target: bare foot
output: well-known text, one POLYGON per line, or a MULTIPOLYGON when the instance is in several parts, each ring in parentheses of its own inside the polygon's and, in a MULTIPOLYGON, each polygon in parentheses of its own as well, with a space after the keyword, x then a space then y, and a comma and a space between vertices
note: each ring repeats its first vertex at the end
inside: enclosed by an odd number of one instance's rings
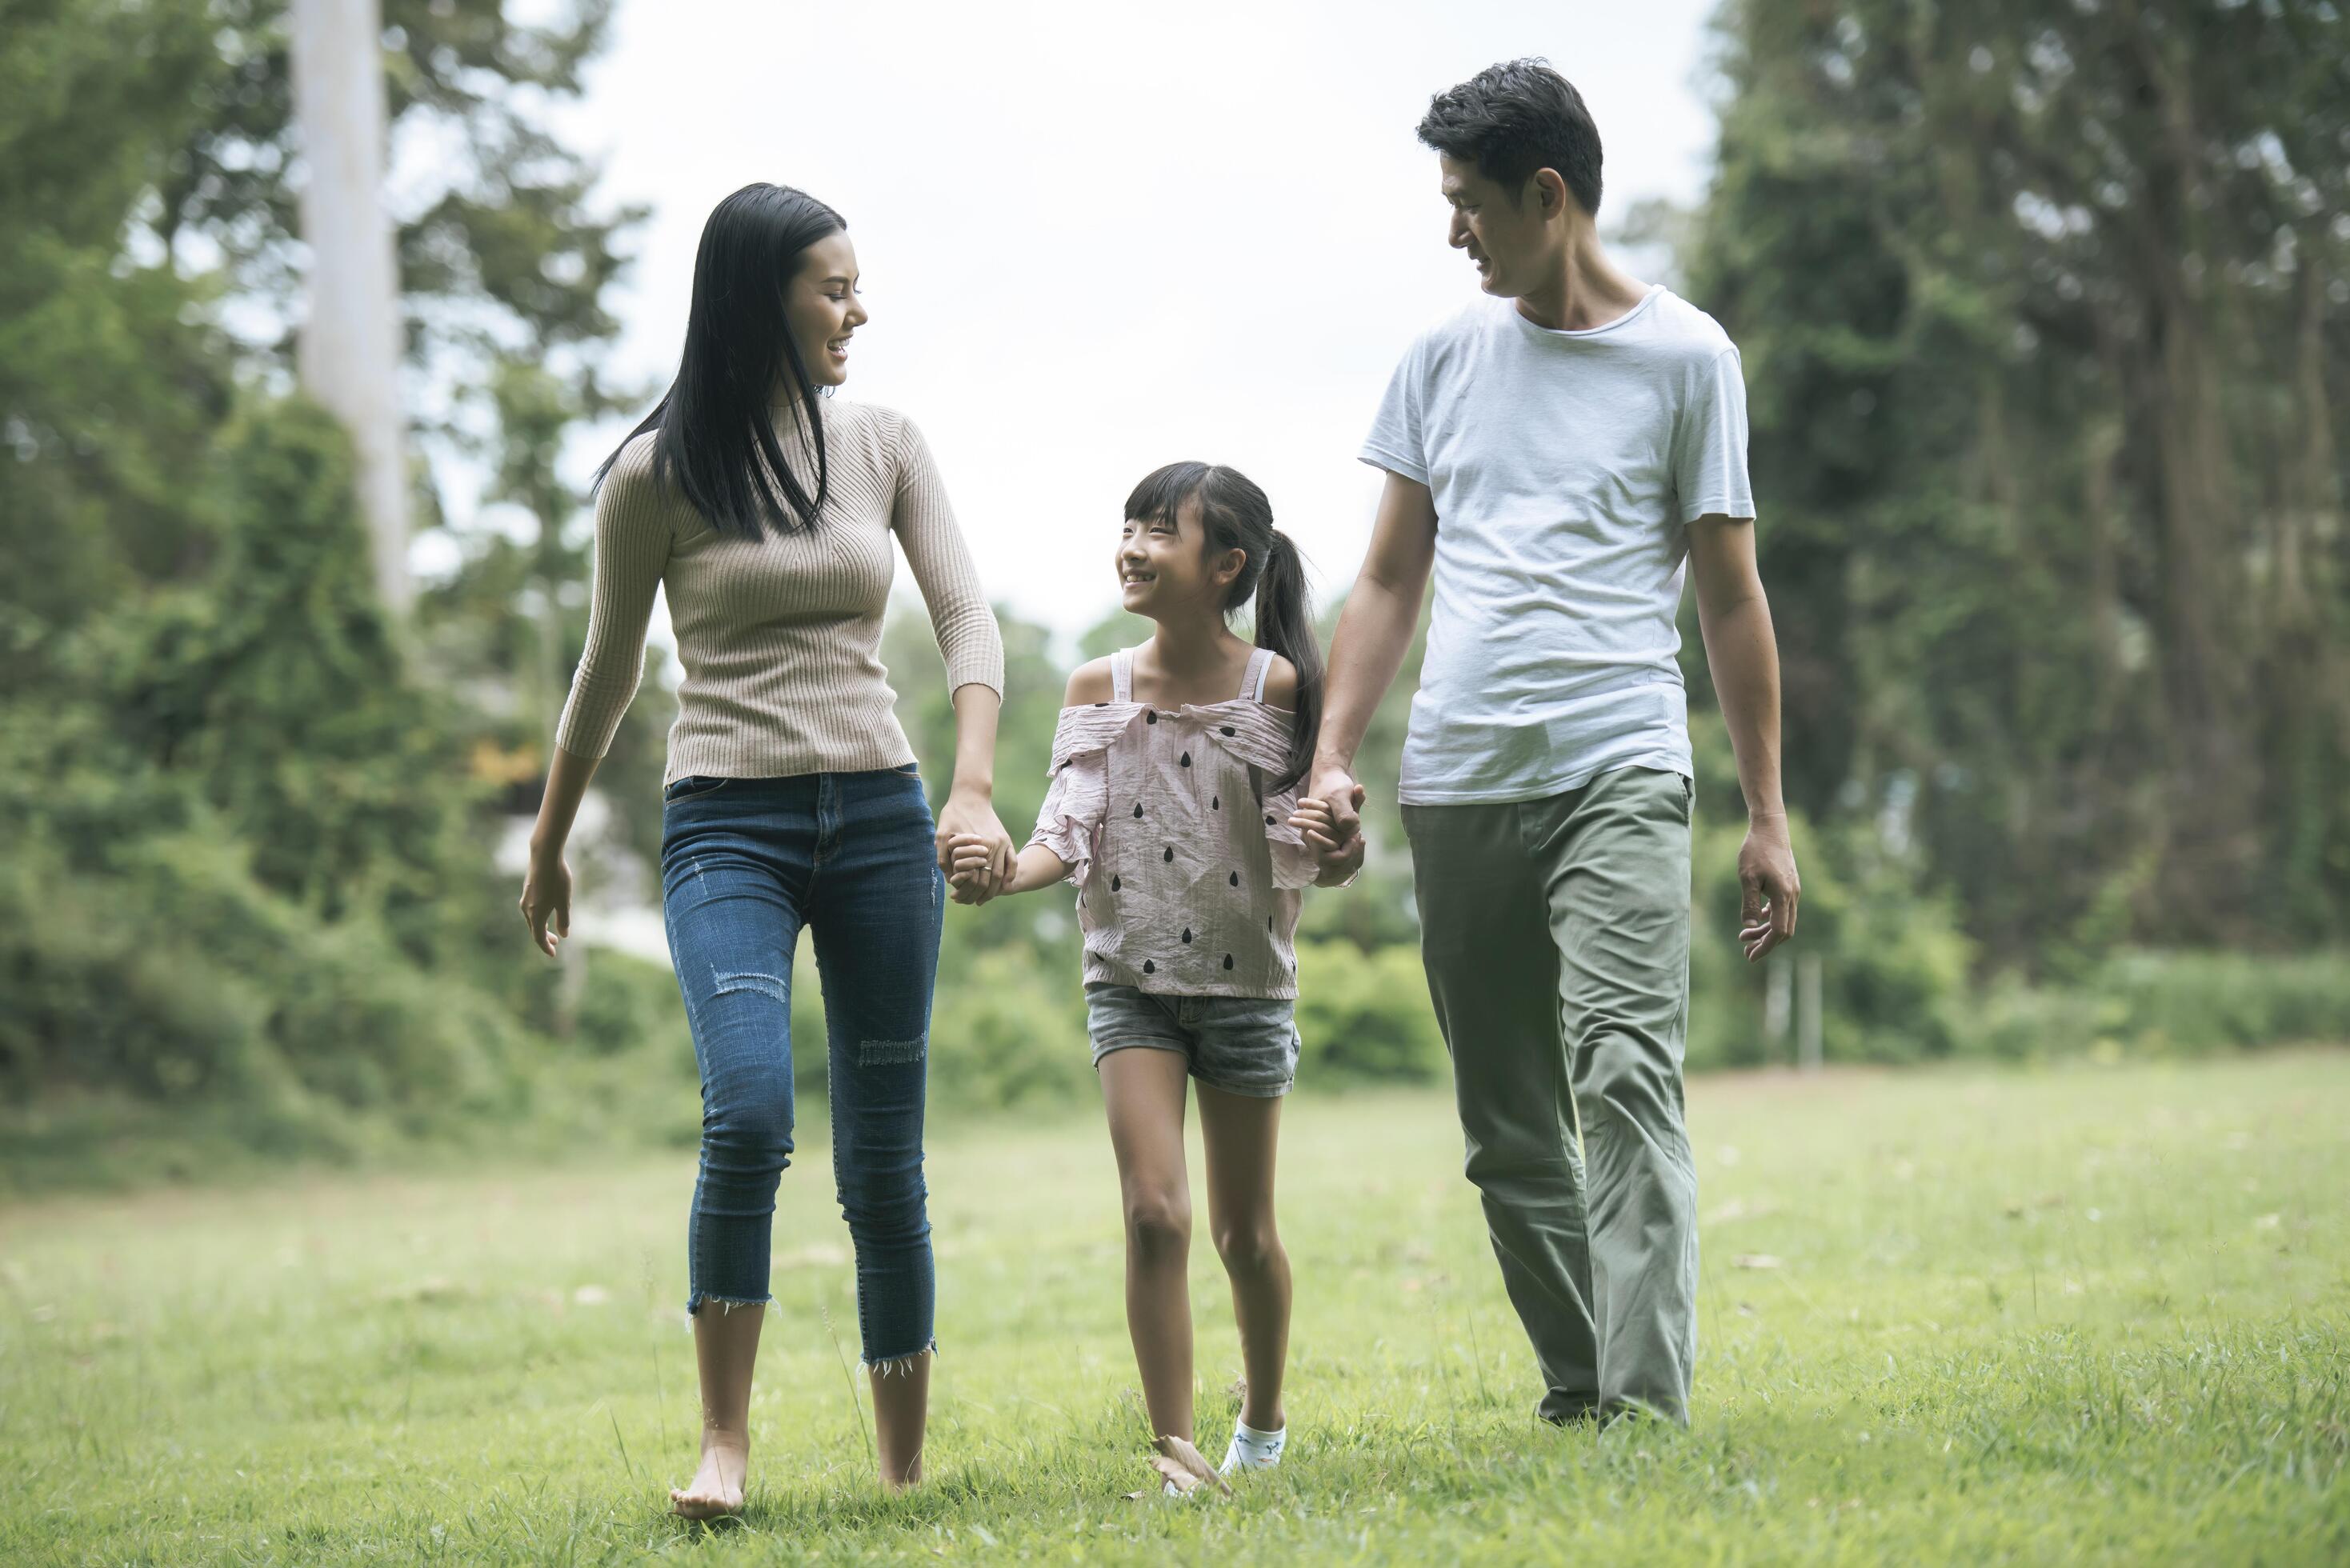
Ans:
POLYGON ((748 1448, 748 1434, 731 1434, 705 1429, 701 1464, 692 1480, 684 1489, 672 1489, 671 1495, 676 1514, 691 1520, 712 1519, 738 1512, 743 1504, 748 1448))

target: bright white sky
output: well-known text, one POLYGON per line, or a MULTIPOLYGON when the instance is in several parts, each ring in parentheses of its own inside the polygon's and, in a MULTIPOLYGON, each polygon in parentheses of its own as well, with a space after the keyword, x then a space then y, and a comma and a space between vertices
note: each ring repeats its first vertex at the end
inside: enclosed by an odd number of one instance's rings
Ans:
MULTIPOLYGON (((1606 143, 1607 218, 1648 195, 1691 202, 1701 192, 1715 129, 1701 78, 1710 0, 1654 0, 1641 6, 1512 0, 1202 3, 1154 8, 1100 4, 868 3, 851 6, 745 0, 625 0, 585 103, 558 120, 567 142, 606 159, 605 195, 652 206, 634 275, 616 302, 626 328, 614 369, 663 385, 677 362, 702 220, 726 192, 756 179, 800 185, 843 212, 858 249, 870 324, 858 331, 846 395, 905 410, 930 437, 992 598, 1066 635, 1114 606, 1110 553, 1125 493, 1151 467, 1183 457, 1233 463, 1262 483, 1309 561, 1323 601, 1348 586, 1366 545, 1378 477, 1354 456, 1392 365, 1416 331, 1472 296, 1475 274, 1446 244, 1434 158, 1412 135, 1430 94, 1502 57, 1544 54, 1584 91, 1606 143)), ((583 472, 610 446, 613 431, 579 443, 583 472)))

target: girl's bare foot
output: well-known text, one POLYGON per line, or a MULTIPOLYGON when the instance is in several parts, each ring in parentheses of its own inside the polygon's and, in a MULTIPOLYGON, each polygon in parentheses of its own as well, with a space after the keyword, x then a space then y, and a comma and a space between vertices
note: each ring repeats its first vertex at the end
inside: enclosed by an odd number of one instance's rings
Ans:
POLYGON ((731 1434, 710 1429, 704 1431, 701 1464, 692 1480, 684 1489, 672 1489, 671 1496, 675 1511, 681 1517, 695 1520, 713 1519, 738 1512, 743 1504, 748 1448, 748 1434, 731 1434))

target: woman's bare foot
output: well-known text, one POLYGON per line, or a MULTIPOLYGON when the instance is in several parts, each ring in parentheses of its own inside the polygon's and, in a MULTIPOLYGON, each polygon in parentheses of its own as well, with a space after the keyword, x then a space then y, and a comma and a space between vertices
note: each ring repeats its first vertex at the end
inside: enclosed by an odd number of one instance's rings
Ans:
POLYGON ((743 1508, 747 1470, 748 1434, 731 1434, 710 1429, 704 1431, 701 1465, 689 1486, 671 1490, 675 1511, 686 1519, 706 1520, 735 1513, 743 1508))

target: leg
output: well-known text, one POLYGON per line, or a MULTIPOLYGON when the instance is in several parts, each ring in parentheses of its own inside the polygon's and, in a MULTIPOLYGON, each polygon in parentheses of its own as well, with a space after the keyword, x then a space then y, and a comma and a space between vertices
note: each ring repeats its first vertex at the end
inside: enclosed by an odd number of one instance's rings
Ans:
POLYGON ((1275 1158, 1282 1099, 1231 1094, 1202 1082, 1197 1086, 1207 1166, 1211 1230, 1230 1282, 1242 1345, 1245 1386, 1241 1422, 1261 1432, 1275 1432, 1286 1428, 1282 1397, 1292 1300, 1291 1272, 1274 1219, 1275 1158))
POLYGON ((1601 775, 1574 795, 1544 835, 1564 846, 1548 899, 1563 965, 1561 996, 1588 1175, 1590 1252, 1602 1400, 1609 1407, 1637 1405, 1684 1423, 1694 1354, 1697 1252, 1695 1172, 1685 1128, 1682 1064, 1687 1002, 1690 900, 1690 795, 1686 780, 1669 772, 1627 768, 1601 775))
POLYGON ((918 779, 897 774, 820 774, 818 857, 810 917, 827 1007, 836 1187, 856 1253, 860 1343, 873 1397, 878 1469, 884 1485, 899 1489, 920 1480, 933 1352, 935 1280, 922 1168, 927 1043, 941 929, 943 880, 933 857, 931 819, 918 779))
POLYGON ((796 880, 784 856, 705 804, 676 817, 664 853, 664 902, 672 958, 686 1006, 702 1079, 704 1116, 701 1164, 689 1229, 690 1293, 702 1409, 702 1459, 692 1482, 671 1494, 680 1513, 712 1517, 741 1507, 747 1469, 749 1398, 769 1286, 768 1263, 775 1192, 792 1148, 789 965, 800 922, 796 880))
POLYGON ((1599 1399, 1597 1342, 1592 1313, 1582 1164, 1576 1144, 1558 1000, 1559 961, 1547 920, 1544 872, 1522 837, 1523 807, 1515 804, 1403 808, 1413 857, 1423 957, 1438 1021, 1452 1058, 1469 1179, 1480 1189, 1492 1248, 1547 1386, 1538 1413, 1561 1421, 1594 1411, 1599 1399))
POLYGON ((1097 1063, 1121 1185, 1127 1240, 1126 1299, 1128 1318, 1153 1435, 1194 1439, 1192 1334, 1187 1274, 1191 1209, 1182 1137, 1188 1062, 1184 1055, 1161 1049, 1136 1047, 1109 1051, 1097 1063))
POLYGON ((676 1512, 692 1520, 712 1518, 740 1511, 745 1493, 749 1438, 749 1402, 760 1335, 766 1310, 764 1305, 738 1307, 712 1298, 694 1318, 696 1360, 702 1409, 701 1459, 696 1474, 686 1487, 671 1490, 676 1512))

